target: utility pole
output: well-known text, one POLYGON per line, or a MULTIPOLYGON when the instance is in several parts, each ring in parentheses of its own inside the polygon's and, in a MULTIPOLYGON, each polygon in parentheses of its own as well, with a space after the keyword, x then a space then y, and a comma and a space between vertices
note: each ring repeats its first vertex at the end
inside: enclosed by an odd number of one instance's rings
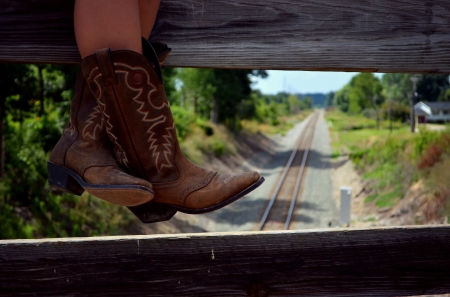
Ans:
POLYGON ((410 118, 411 132, 414 133, 415 131, 415 116, 414 107, 416 95, 417 82, 419 81, 419 77, 416 75, 412 75, 410 78, 413 84, 412 94, 410 98, 410 118))
POLYGON ((392 99, 393 95, 392 97, 393 90, 391 89, 389 93, 389 98, 388 102, 389 110, 389 125, 390 133, 392 133, 392 105, 391 107, 392 101, 392 99))
POLYGON ((212 107, 210 113, 210 119, 212 123, 217 124, 218 124, 218 110, 217 101, 215 97, 213 95, 211 102, 212 100, 212 107))
POLYGON ((377 105, 378 97, 379 96, 375 95, 372 97, 373 105, 375 110, 376 116, 376 122, 377 128, 379 131, 380 127, 380 123, 378 107, 377 105))

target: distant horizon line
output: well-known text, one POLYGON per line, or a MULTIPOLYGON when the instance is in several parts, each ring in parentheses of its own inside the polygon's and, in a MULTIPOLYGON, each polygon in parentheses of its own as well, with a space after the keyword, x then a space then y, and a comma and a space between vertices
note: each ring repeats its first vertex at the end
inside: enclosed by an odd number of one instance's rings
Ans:
POLYGON ((275 93, 264 93, 259 89, 254 89, 254 91, 258 90, 264 95, 276 95, 282 93, 290 94, 301 95, 306 95, 317 94, 326 95, 330 93, 335 93, 338 91, 319 92, 321 91, 312 92, 298 93, 296 92, 292 93, 285 91, 280 91, 274 94, 275 93))

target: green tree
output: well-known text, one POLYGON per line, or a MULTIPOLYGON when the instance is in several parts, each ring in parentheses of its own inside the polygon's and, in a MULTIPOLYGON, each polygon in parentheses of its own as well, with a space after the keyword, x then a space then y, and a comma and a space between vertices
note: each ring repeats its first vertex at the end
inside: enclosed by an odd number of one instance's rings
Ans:
POLYGON ((210 69, 204 69, 184 68, 179 70, 179 78, 182 84, 181 89, 181 93, 180 106, 190 109, 196 114, 206 118, 209 118, 213 102, 213 98, 217 87, 214 84, 214 72, 210 69))
POLYGON ((450 87, 449 76, 447 75, 428 74, 424 74, 418 82, 416 91, 418 92, 417 100, 428 101, 437 101, 441 98, 444 98, 445 93, 450 87))
POLYGON ((224 123, 234 131, 237 127, 237 119, 244 117, 249 117, 253 115, 256 109, 254 105, 255 101, 251 97, 251 84, 250 75, 263 76, 267 76, 266 71, 239 70, 217 69, 188 69, 181 69, 179 77, 182 84, 180 106, 190 107, 197 114, 204 118, 208 118, 215 123, 224 123))
POLYGON ((171 104, 175 104, 179 105, 180 103, 180 95, 176 88, 177 80, 179 69, 175 68, 162 68, 163 79, 164 83, 164 87, 168 100, 171 104))
POLYGON ((439 96, 438 101, 450 101, 450 89, 446 89, 441 92, 439 96))
POLYGON ((355 114, 363 112, 368 116, 373 113, 377 121, 377 126, 379 126, 379 108, 384 101, 383 86, 378 78, 371 73, 361 73, 351 78, 349 83, 340 89, 334 96, 334 102, 342 111, 355 114))
POLYGON ((31 99, 35 96, 36 80, 30 67, 22 64, 0 64, 0 180, 3 179, 5 166, 5 137, 6 133, 5 128, 5 124, 6 116, 9 114, 14 118, 18 120, 20 124, 22 123, 23 113, 30 110, 34 101, 31 99))
POLYGON ((296 95, 291 94, 287 99, 288 100, 289 112, 291 114, 295 114, 299 112, 302 108, 302 105, 300 101, 296 95))
POLYGON ((382 95, 382 86, 378 78, 373 75, 373 73, 360 73, 352 78, 350 82, 349 97, 349 112, 358 113, 365 109, 372 107, 377 110, 379 105, 384 101, 382 95))
POLYGON ((349 110, 349 98, 350 86, 351 85, 347 84, 335 93, 333 101, 334 103, 334 105, 338 106, 339 109, 344 112, 348 112, 349 110))
POLYGON ((410 74, 394 73, 388 73, 383 75, 381 80, 383 88, 384 96, 387 98, 392 95, 391 100, 394 102, 399 102, 397 103, 408 105, 409 101, 412 94, 412 83, 410 74))
POLYGON ((330 107, 334 105, 334 100, 335 92, 330 92, 326 94, 325 108, 326 108, 330 107))
POLYGON ((303 97, 301 101, 300 99, 300 106, 302 110, 307 110, 312 108, 313 106, 313 99, 310 97, 303 97))

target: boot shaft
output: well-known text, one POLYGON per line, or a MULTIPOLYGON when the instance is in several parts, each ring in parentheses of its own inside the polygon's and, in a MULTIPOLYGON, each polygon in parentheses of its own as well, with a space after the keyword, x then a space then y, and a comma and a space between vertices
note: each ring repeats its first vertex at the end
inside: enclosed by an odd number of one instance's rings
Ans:
POLYGON ((159 62, 157 56, 148 43, 144 48, 147 57, 131 51, 115 51, 111 52, 107 49, 100 50, 95 54, 84 59, 82 63, 83 74, 102 111, 105 121, 107 133, 110 139, 114 144, 117 158, 120 164, 128 169, 130 173, 153 182, 166 182, 178 179, 179 173, 176 163, 176 155, 179 151, 175 127, 173 119, 163 86, 159 62))
POLYGON ((56 145, 53 149, 51 154, 49 160, 54 163, 65 166, 65 159, 67 151, 71 146, 77 139, 79 134, 79 130, 77 127, 77 116, 82 103, 82 100, 84 91, 85 81, 81 72, 79 72, 74 89, 74 94, 71 101, 70 110, 70 116, 69 121, 63 131, 60 139, 56 145))
POLYGON ((87 86, 81 72, 77 78, 74 94, 71 105, 70 116, 69 122, 64 130, 60 139, 53 150, 50 157, 50 161, 56 164, 61 165, 73 170, 81 176, 83 176, 85 170, 92 166, 116 166, 115 160, 108 152, 111 148, 106 136, 106 131, 104 121, 99 107, 93 95, 87 86))

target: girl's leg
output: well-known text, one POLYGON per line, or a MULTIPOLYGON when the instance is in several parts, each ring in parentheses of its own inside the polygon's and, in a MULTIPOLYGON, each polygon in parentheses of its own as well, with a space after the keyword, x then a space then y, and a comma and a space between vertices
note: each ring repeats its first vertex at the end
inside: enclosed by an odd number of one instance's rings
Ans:
POLYGON ((155 21, 158 9, 159 9, 160 0, 139 0, 139 12, 140 18, 141 36, 147 39, 148 39, 153 28, 155 21))
MULTIPOLYGON (((108 47, 112 50, 122 50, 124 49, 142 53, 141 38, 140 1, 138 0, 76 0, 74 12, 74 21, 76 41, 82 58, 95 53, 99 49, 108 47)), ((143 5, 144 10, 151 7, 148 5, 143 5)), ((157 10, 154 13, 156 17, 157 10)))

